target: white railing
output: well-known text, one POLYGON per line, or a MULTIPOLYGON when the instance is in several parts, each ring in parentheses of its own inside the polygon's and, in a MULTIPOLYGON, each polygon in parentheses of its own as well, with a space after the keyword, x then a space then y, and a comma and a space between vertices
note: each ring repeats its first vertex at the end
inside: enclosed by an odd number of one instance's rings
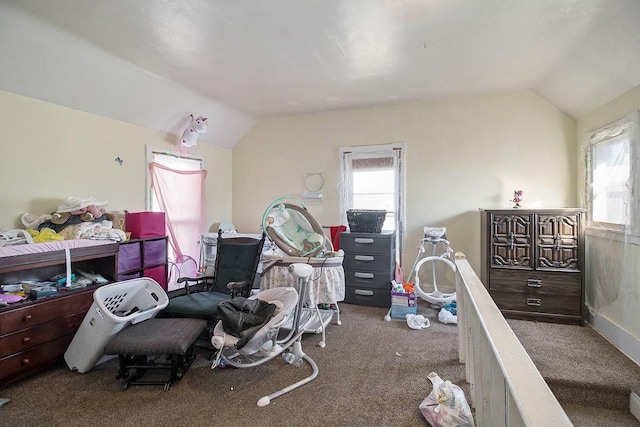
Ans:
POLYGON ((470 385, 471 395, 471 406, 475 408, 475 417, 476 425, 482 427, 522 426, 531 427, 553 426, 560 427, 573 425, 490 296, 488 292, 466 259, 464 254, 458 253, 456 257, 456 285, 458 312, 457 317, 458 323, 459 355, 460 361, 466 365, 466 379, 470 385))

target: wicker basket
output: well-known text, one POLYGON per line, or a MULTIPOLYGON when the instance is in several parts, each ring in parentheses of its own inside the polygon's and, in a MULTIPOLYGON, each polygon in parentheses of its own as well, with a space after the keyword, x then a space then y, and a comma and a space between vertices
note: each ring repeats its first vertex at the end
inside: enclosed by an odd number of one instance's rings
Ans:
POLYGON ((386 210, 375 210, 353 209, 347 211, 347 216, 350 232, 376 233, 380 233, 386 216, 386 210))

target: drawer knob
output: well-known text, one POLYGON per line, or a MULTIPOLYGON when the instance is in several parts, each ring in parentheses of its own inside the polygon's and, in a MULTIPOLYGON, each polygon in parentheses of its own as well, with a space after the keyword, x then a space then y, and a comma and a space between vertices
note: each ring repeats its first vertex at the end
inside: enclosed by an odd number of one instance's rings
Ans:
POLYGON ((365 279, 372 279, 374 278, 374 274, 373 273, 355 272, 354 275, 356 278, 365 279))
POLYGON ((355 260, 359 261, 370 262, 375 260, 374 256, 362 255, 355 255, 355 260))
POLYGON ((23 340, 24 343, 28 343, 30 341, 30 337, 26 336, 28 337, 24 337, 23 340))
POLYGON ((24 365, 28 365, 30 362, 31 361, 27 358, 26 358, 22 360, 22 364, 24 365))
POLYGON ((30 320, 31 320, 32 316, 30 314, 25 316, 24 317, 24 321, 27 322, 30 320))
POLYGON ((528 306, 540 307, 542 304, 542 303, 541 299, 537 298, 527 298, 526 302, 528 306))
POLYGON ((527 285, 528 287, 537 288, 541 288, 542 286, 542 280, 540 279, 527 279, 527 285))

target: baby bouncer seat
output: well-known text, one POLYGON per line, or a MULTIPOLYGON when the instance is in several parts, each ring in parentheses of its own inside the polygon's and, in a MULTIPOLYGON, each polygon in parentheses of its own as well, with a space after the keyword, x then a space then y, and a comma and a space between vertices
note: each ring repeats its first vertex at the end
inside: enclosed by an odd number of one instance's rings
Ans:
POLYGON ((450 243, 446 237, 446 227, 424 227, 423 231, 424 235, 418 247, 418 255, 411 270, 409 280, 415 274, 415 291, 418 297, 434 304, 446 304, 456 300, 456 292, 444 293, 438 290, 437 283, 437 276, 436 272, 438 264, 443 264, 455 273, 456 267, 452 260, 452 251, 450 247, 450 243), (424 282, 420 283, 420 270, 427 267, 431 267, 431 285, 424 282), (426 253, 425 244, 430 244, 432 248, 432 252, 430 256, 421 257, 426 253), (439 245, 444 246, 445 250, 441 255, 437 255, 437 249, 439 245))
POLYGON ((272 400, 309 382, 317 377, 319 370, 316 363, 302 351, 301 339, 304 332, 299 322, 307 284, 313 269, 309 264, 293 264, 288 268, 297 279, 299 292, 291 286, 268 289, 253 295, 244 301, 236 298, 235 305, 245 305, 250 312, 254 307, 259 307, 256 311, 271 313, 266 319, 253 318, 253 313, 249 313, 245 310, 241 315, 225 314, 233 300, 221 304, 219 308, 221 320, 215 326, 211 343, 219 351, 212 365, 212 370, 221 363, 238 368, 251 368, 262 364, 282 355, 286 362, 298 367, 305 361, 312 367, 312 374, 297 382, 263 397, 258 400, 258 406, 268 405, 272 400), (293 317, 293 326, 284 338, 280 338, 280 328, 289 317, 293 317), (239 324, 244 320, 247 324, 246 328, 239 324))
POLYGON ((302 202, 293 197, 283 197, 270 204, 263 214, 262 222, 263 230, 271 240, 286 254, 293 257, 321 257, 326 250, 327 240, 320 224, 308 211, 302 202), (284 202, 288 199, 298 200, 299 204, 284 202))
MULTIPOLYGON (((275 245, 273 251, 267 251, 262 255, 263 267, 261 282, 261 290, 280 286, 293 279, 287 267, 297 263, 309 264, 315 269, 307 287, 307 296, 304 303, 308 305, 301 312, 301 323, 305 332, 322 333, 322 339, 319 343, 320 348, 326 346, 325 329, 336 313, 337 319, 336 324, 341 325, 338 305, 338 301, 344 300, 345 288, 344 270, 342 266, 345 252, 334 250, 331 240, 326 238, 322 226, 308 211, 302 200, 291 196, 285 196, 274 201, 265 210, 262 221, 263 232, 275 245)), ((284 327, 289 328, 290 321, 284 327)))

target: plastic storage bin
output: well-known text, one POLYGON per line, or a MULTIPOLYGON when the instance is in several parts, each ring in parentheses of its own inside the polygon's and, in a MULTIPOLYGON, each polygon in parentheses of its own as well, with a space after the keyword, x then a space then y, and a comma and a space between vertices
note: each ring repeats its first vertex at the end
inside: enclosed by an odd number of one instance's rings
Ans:
POLYGON ((350 232, 372 233, 380 233, 386 217, 386 210, 351 209, 346 211, 350 232))
POLYGON ((93 295, 94 301, 64 355, 65 361, 70 369, 83 373, 90 371, 105 355, 104 348, 116 334, 127 326, 152 318, 168 304, 168 296, 161 286, 153 279, 147 277, 118 282, 98 288, 93 295))
POLYGON ((417 314, 417 308, 416 293, 404 293, 391 291, 391 299, 392 303, 390 313, 391 318, 398 319, 406 319, 406 314, 417 314))

